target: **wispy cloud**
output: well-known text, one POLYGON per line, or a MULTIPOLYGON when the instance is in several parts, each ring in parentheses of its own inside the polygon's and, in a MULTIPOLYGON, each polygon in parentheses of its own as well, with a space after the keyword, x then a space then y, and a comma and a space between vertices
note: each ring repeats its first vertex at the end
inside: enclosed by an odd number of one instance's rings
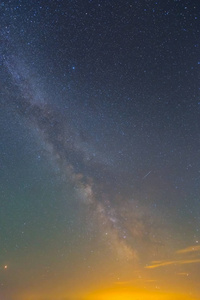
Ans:
POLYGON ((194 245, 196 246, 191 246, 184 249, 178 250, 176 253, 178 254, 185 253, 200 252, 200 246, 198 246, 194 245))
POLYGON ((176 260, 168 261, 164 261, 161 263, 157 264, 153 264, 145 267, 145 268, 150 269, 158 268, 160 267, 164 267, 170 265, 182 265, 187 264, 200 263, 200 259, 192 259, 188 260, 176 260))
POLYGON ((177 259, 160 261, 152 261, 152 263, 144 268, 150 269, 154 269, 156 268, 165 267, 171 265, 180 265, 191 264, 200 263, 200 259, 198 256, 195 258, 191 258, 191 253, 200 254, 197 252, 200 252, 200 246, 194 245, 195 246, 190 246, 186 248, 178 250, 178 251, 175 252, 176 257, 178 255, 177 259), (189 256, 184 259, 179 257, 180 254, 185 254, 187 257, 187 255, 189 256))

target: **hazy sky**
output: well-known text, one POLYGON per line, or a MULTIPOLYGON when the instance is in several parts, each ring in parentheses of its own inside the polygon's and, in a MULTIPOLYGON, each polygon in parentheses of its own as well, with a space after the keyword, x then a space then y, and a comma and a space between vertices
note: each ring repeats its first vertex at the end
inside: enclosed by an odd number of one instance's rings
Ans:
POLYGON ((200 298, 200 97, 200 1, 172 0, 144 1, 106 0, 8 0, 0 2, 0 207, 0 299, 7 300, 109 300, 174 299, 187 300, 200 298))

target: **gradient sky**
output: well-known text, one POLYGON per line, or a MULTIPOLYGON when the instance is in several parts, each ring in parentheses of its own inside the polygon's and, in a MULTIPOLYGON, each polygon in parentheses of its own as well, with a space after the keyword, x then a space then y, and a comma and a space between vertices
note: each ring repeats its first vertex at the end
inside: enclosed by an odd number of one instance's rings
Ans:
POLYGON ((200 71, 200 1, 174 0, 143 1, 109 0, 0 0, 0 216, 0 300, 7 300, 170 300, 185 300, 200 299, 200 71))

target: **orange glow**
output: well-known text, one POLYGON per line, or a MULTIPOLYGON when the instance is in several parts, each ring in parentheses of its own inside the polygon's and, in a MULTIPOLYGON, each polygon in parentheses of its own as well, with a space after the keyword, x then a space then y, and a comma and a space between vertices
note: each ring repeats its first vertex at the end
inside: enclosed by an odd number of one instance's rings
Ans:
POLYGON ((89 295, 83 300, 136 300, 170 300, 174 299, 179 300, 196 300, 198 299, 190 296, 174 293, 167 293, 156 291, 151 291, 135 289, 131 287, 128 287, 124 289, 119 289, 115 288, 102 291, 98 291, 93 293, 89 295))
POLYGON ((6 265, 5 264, 4 269, 7 269, 9 267, 6 265))
POLYGON ((78 291, 80 293, 74 293, 70 294, 66 292, 49 294, 49 293, 28 294, 19 296, 19 298, 16 297, 15 299, 24 300, 64 300, 68 299, 73 300, 127 300, 198 300, 199 298, 187 294, 183 294, 179 292, 166 292, 154 289, 144 289, 137 287, 130 286, 126 285, 125 287, 113 285, 115 286, 105 289, 101 289, 85 294, 78 291))

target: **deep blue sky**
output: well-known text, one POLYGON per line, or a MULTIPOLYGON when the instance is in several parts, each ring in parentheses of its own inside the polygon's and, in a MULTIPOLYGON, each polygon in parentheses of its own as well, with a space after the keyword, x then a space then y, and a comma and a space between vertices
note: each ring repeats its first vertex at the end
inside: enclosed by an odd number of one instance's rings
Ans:
POLYGON ((83 292, 118 281, 136 283, 141 273, 145 280, 139 285, 145 287, 148 280, 152 280, 152 288, 172 291, 182 289, 186 295, 198 293, 198 262, 190 265, 187 261, 193 259, 189 246, 193 246, 198 260, 200 235, 200 212, 199 205, 200 183, 200 53, 199 26, 200 12, 200 1, 95 1, 39 1, 12 0, 0 2, 1 35, 0 40, 0 202, 0 240, 1 250, 0 293, 6 300, 26 299, 27 295, 36 295, 34 299, 59 299, 78 289, 83 292), (182 270, 156 267, 160 273, 146 273, 145 268, 155 261, 179 260, 177 251, 185 248, 188 256, 179 263, 182 270), (184 274, 191 274, 190 284, 185 278, 184 274))

